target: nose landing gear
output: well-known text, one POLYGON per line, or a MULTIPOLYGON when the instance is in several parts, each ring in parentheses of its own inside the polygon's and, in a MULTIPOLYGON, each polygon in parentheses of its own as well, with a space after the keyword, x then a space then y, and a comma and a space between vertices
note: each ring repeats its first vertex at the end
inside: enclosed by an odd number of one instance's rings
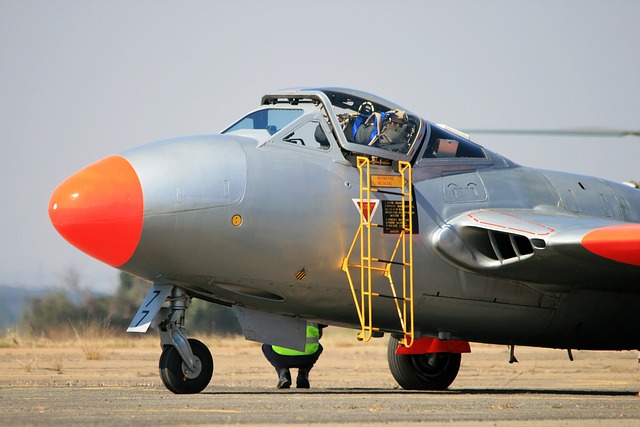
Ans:
POLYGON ((208 385, 212 377, 214 366, 211 354, 205 344, 195 339, 187 339, 184 334, 185 312, 191 299, 181 288, 173 287, 171 291, 169 316, 160 323, 160 337, 163 350, 159 363, 160 376, 164 385, 171 391, 177 394, 188 394, 199 393, 208 385))
POLYGON ((161 345, 163 349, 159 362, 160 377, 167 389, 177 394, 191 394, 198 393, 205 389, 212 377, 214 368, 213 358, 206 345, 197 339, 187 339, 184 333, 185 312, 188 307, 191 297, 182 289, 169 284, 153 286, 128 329, 129 332, 145 332, 153 325, 158 325, 160 333, 161 345), (170 307, 162 307, 168 297, 170 307))

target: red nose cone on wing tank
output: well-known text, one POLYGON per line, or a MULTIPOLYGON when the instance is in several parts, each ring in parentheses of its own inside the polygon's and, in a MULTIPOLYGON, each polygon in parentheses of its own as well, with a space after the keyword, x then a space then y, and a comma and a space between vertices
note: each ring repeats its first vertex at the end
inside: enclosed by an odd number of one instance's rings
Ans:
POLYGON ((640 266, 640 253, 638 249, 640 246, 640 224, 624 224, 596 229, 586 234, 582 240, 582 245, 590 251, 600 256, 623 263, 640 266))
POLYGON ((66 180, 53 192, 49 204, 49 214, 51 222, 60 235, 76 247, 91 256, 114 267, 124 265, 133 254, 139 242, 143 223, 143 192, 138 176, 130 163, 122 156, 110 156, 83 169, 66 180))

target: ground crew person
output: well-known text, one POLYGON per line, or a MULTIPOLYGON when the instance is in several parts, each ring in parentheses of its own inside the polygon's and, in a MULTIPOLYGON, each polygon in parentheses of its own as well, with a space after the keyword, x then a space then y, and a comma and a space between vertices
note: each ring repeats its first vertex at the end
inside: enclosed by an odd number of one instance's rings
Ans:
POLYGON ((304 352, 263 343, 262 350, 265 356, 275 369, 278 375, 278 382, 276 387, 279 389, 289 389, 292 383, 290 368, 298 368, 298 375, 296 381, 296 387, 306 389, 310 387, 309 378, 309 373, 318 359, 323 350, 323 348, 319 341, 322 335, 322 329, 325 325, 319 326, 318 324, 309 322, 306 328, 306 344, 304 352))

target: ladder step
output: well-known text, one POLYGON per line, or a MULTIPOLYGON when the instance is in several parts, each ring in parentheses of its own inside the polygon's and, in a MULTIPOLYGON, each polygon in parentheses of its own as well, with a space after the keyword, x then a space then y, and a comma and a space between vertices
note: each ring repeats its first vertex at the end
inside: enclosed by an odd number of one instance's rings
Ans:
MULTIPOLYGON (((369 268, 373 271, 384 272, 388 271, 387 270, 386 268, 379 267, 375 267, 373 266, 369 268)), ((356 264, 351 263, 347 265, 347 267, 362 268, 368 268, 366 265, 356 264)))
POLYGON ((406 263, 389 260, 377 259, 378 258, 373 258, 370 260, 385 263, 393 264, 395 265, 408 266, 412 265, 410 263, 406 263))
MULTIPOLYGON (((377 262, 382 263, 398 265, 403 266, 409 266, 412 264, 408 263, 404 263, 399 261, 395 261, 375 258, 371 257, 372 258, 366 257, 362 257, 362 260, 365 261, 377 262)), ((371 267, 372 270, 380 270, 385 271, 387 270, 379 267, 371 267)), ((359 267, 363 266, 359 264, 349 264, 349 266, 359 267)), ((366 265, 365 268, 367 268, 366 265)))
POLYGON ((392 296, 394 295, 389 295, 377 294, 376 296, 383 298, 391 299, 401 301, 411 301, 411 298, 402 297, 392 296))
MULTIPOLYGON (((384 337, 384 332, 378 330, 380 329, 377 328, 372 328, 374 329, 369 331, 371 335, 372 338, 380 338, 384 337)), ((366 334, 363 332, 361 332, 357 334, 357 340, 360 341, 364 341, 366 334)))

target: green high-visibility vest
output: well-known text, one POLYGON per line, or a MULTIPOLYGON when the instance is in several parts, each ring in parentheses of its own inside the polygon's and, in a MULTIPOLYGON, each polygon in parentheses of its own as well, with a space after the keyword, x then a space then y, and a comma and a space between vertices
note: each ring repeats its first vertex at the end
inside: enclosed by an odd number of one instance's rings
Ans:
POLYGON ((304 352, 277 346, 272 346, 272 349, 278 354, 286 356, 291 356, 310 355, 316 353, 319 347, 320 332, 317 324, 313 323, 308 323, 306 329, 306 343, 304 352))

